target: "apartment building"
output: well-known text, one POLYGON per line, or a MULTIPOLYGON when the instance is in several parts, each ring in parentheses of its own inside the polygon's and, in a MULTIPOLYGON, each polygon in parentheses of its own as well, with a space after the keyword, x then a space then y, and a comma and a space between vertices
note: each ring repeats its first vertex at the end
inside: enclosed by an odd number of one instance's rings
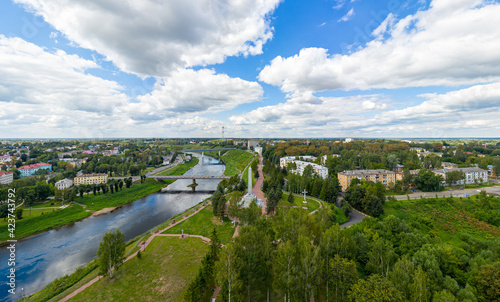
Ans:
POLYGON ((55 187, 59 190, 63 190, 71 187, 72 185, 73 187, 73 180, 65 178, 55 183, 55 187))
POLYGON ((47 172, 52 172, 52 166, 51 164, 43 163, 38 163, 36 164, 26 165, 21 167, 18 169, 21 175, 20 176, 22 177, 31 176, 35 174, 38 171, 42 169, 47 170, 47 172))
POLYGON ((339 182, 342 187, 342 191, 344 191, 348 188, 350 184, 353 179, 357 179, 376 182, 381 182, 385 186, 389 185, 390 183, 394 183, 398 180, 402 180, 402 174, 398 174, 392 171, 381 169, 376 169, 372 170, 351 170, 345 171, 338 173, 339 182))
POLYGON ((107 183, 107 178, 108 178, 107 174, 101 173, 97 174, 83 174, 74 178, 74 184, 75 186, 83 184, 96 184, 107 183))
POLYGON ((13 173, 11 172, 4 171, 0 171, 0 184, 4 185, 6 184, 10 184, 13 180, 13 173))
POLYGON ((484 182, 488 182, 488 171, 480 168, 474 167, 467 168, 444 169, 432 170, 437 175, 441 175, 446 183, 446 173, 453 171, 463 171, 465 178, 462 180, 457 182, 456 185, 471 184, 480 183, 484 182))

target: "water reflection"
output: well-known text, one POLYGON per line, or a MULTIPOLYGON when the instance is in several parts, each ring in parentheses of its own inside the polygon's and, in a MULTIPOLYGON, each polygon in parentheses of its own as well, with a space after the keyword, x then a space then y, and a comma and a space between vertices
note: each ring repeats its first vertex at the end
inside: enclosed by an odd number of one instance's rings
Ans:
MULTIPOLYGON (((118 228, 124 232, 126 240, 133 238, 147 231, 155 226, 193 206, 211 195, 207 194, 166 194, 156 193, 122 207, 111 213, 86 219, 69 226, 47 232, 18 242, 16 248, 17 256, 16 270, 17 288, 15 297, 7 292, 9 288, 6 283, 9 267, 7 266, 8 252, 5 247, 0 250, 0 275, 3 279, 0 285, 0 301, 13 301, 22 297, 21 288, 24 288, 25 294, 29 295, 39 290, 44 286, 55 279, 75 271, 76 268, 87 263, 95 257, 100 239, 104 233, 118 228)), ((201 162, 186 173, 190 175, 223 175, 224 165, 210 165, 217 162, 215 159, 205 156, 201 162)), ((192 190, 186 186, 191 184, 191 180, 179 180, 170 185, 167 190, 192 190)), ((220 180, 199 180, 199 189, 214 190, 220 180)))

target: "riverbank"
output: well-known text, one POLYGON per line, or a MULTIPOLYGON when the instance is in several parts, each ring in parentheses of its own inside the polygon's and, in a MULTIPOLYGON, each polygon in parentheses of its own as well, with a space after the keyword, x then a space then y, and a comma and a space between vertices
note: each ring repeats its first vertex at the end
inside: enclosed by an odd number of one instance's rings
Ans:
MULTIPOLYGON (((87 264, 77 269, 74 273, 66 275, 53 281, 37 292, 26 298, 26 301, 58 301, 74 292, 82 286, 98 276, 98 267, 93 259, 87 264)), ((173 222, 178 222, 184 218, 195 213, 199 213, 208 201, 208 199, 206 199, 181 213, 171 217, 162 223, 156 226, 144 233, 137 236, 126 243, 126 257, 134 254, 142 247, 140 243, 147 241, 155 234, 173 224, 173 222)), ((191 261, 192 264, 198 264, 191 261)))
MULTIPOLYGON (((97 213, 96 215, 108 213, 122 206, 148 196, 153 193, 158 192, 167 185, 172 183, 176 180, 157 181, 153 179, 147 179, 143 184, 134 184, 129 188, 124 187, 120 190, 113 193, 100 194, 96 195, 90 194, 84 195, 83 197, 77 196, 74 200, 79 204, 72 204, 63 209, 54 209, 42 215, 30 217, 26 217, 16 221, 15 239, 18 240, 43 233, 48 231, 73 224, 97 213)), ((182 175, 198 163, 198 159, 194 158, 190 162, 177 165, 167 170, 168 175, 182 175)), ((8 236, 8 232, 2 232, 0 235, 0 246, 7 244, 8 236)), ((7 221, 0 221, 0 227, 7 227, 7 221)))

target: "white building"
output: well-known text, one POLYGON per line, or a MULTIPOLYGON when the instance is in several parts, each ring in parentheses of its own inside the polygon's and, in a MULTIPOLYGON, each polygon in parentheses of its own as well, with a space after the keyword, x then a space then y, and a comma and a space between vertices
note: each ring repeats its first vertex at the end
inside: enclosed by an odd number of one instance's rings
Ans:
POLYGON ((333 154, 331 155, 324 155, 321 157, 321 161, 322 165, 325 165, 328 158, 328 156, 335 157, 341 157, 340 154, 333 154))
POLYGON ((11 172, 4 171, 0 171, 0 184, 4 185, 5 184, 10 184, 13 180, 13 173, 11 172))
POLYGON ((71 187, 72 185, 73 187, 73 180, 65 178, 55 183, 55 187, 59 190, 63 190, 71 187))
POLYGON ((307 156, 292 156, 284 157, 280 158, 280 168, 287 167, 289 163, 297 161, 313 161, 317 159, 317 157, 313 156, 309 156, 305 155, 307 156))
POLYGON ((261 147, 255 147, 254 150, 256 152, 260 155, 262 155, 263 148, 261 147))
POLYGON ((314 172, 319 176, 325 179, 328 177, 328 168, 311 162, 304 161, 301 159, 313 161, 317 159, 315 156, 301 156, 299 157, 284 157, 280 159, 280 168, 287 167, 289 163, 295 163, 296 169, 290 172, 295 173, 302 175, 304 170, 308 165, 312 166, 314 172))
POLYGON ((433 172, 437 175, 441 175, 446 182, 446 173, 454 171, 463 171, 465 178, 462 180, 456 183, 460 185, 467 184, 472 184, 479 183, 488 182, 488 171, 475 167, 469 168, 453 168, 434 170, 433 172))

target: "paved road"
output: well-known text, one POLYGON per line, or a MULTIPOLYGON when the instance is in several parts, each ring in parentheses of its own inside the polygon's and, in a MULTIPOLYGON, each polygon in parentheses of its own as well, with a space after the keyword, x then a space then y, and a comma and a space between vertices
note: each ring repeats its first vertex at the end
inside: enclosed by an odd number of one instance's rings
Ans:
POLYGON ((436 193, 440 197, 451 197, 449 196, 458 197, 465 197, 466 194, 470 195, 474 195, 479 194, 481 190, 483 190, 491 194, 500 194, 500 186, 494 186, 492 187, 488 187, 476 189, 470 189, 458 190, 438 192, 419 192, 413 193, 406 195, 393 195, 398 200, 407 200, 408 196, 412 199, 429 198, 436 197, 436 193))
POLYGON ((362 222, 363 220, 366 216, 360 212, 356 211, 358 210, 354 210, 349 214, 350 218, 349 221, 340 225, 340 227, 341 229, 352 226, 353 225, 362 222))

